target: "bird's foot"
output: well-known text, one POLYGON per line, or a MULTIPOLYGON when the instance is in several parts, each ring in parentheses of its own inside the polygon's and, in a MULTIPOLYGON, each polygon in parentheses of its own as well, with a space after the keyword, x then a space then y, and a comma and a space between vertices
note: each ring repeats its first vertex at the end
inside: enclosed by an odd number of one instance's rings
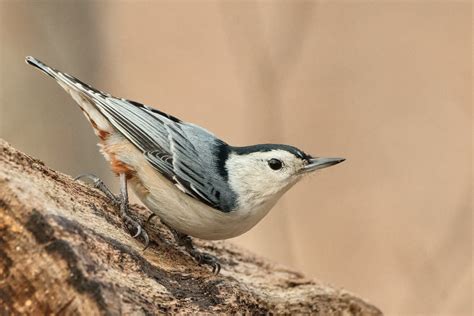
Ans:
POLYGON ((149 237, 147 233, 137 221, 132 218, 129 214, 129 210, 128 199, 121 194, 117 196, 110 190, 100 178, 92 174, 83 174, 76 177, 75 180, 88 179, 92 181, 93 187, 99 190, 104 193, 109 200, 113 206, 119 210, 122 221, 132 236, 134 238, 141 237, 144 242, 144 250, 148 249, 149 243, 149 237))
POLYGON ((197 264, 203 264, 208 265, 212 268, 212 272, 216 275, 220 274, 221 267, 218 258, 207 253, 198 251, 199 250, 194 249, 188 250, 187 248, 187 252, 199 263, 197 264))
POLYGON ((92 183, 93 187, 97 189, 106 195, 106 196, 113 205, 117 207, 120 205, 121 201, 120 197, 112 193, 112 192, 105 184, 100 178, 95 175, 91 174, 82 174, 74 178, 75 182, 76 181, 87 179, 92 181, 92 183))
POLYGON ((208 265, 212 268, 212 272, 216 275, 218 275, 221 269, 221 266, 217 257, 211 255, 207 253, 199 251, 193 245, 191 237, 185 234, 179 232, 166 225, 170 229, 173 234, 175 239, 179 245, 184 247, 187 253, 192 257, 200 264, 208 265))
POLYGON ((132 237, 135 238, 141 237, 143 240, 144 246, 143 251, 144 251, 148 248, 149 244, 149 237, 147 232, 146 231, 139 222, 128 215, 128 203, 126 203, 124 208, 123 204, 120 205, 120 214, 122 221, 126 227, 132 237))

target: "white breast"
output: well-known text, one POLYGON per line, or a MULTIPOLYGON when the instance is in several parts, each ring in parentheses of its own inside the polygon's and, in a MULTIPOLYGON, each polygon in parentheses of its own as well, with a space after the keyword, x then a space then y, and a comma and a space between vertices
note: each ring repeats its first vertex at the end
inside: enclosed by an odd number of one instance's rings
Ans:
POLYGON ((208 206, 185 194, 179 190, 165 178, 153 171, 156 175, 150 175, 147 170, 146 173, 139 173, 139 178, 142 178, 141 183, 136 182, 132 183, 132 187, 143 203, 166 223, 173 228, 185 234, 203 239, 216 240, 231 238, 238 236, 246 232, 261 220, 268 212, 274 204, 268 203, 257 209, 249 210, 237 210, 226 213, 219 211, 208 206), (149 184, 147 188, 144 187, 143 183, 149 184), (151 183, 149 178, 154 179, 151 183))

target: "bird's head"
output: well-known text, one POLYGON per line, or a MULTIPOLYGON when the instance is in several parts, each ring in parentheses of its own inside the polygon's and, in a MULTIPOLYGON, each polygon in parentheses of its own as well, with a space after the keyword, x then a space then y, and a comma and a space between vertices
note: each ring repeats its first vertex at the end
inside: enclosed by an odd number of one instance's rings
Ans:
POLYGON ((255 207, 269 201, 275 201, 304 176, 314 171, 337 164, 345 160, 342 158, 329 158, 313 157, 294 147, 286 145, 269 144, 244 147, 234 147, 227 160, 226 166, 230 186, 234 190, 238 197, 240 206, 255 207))

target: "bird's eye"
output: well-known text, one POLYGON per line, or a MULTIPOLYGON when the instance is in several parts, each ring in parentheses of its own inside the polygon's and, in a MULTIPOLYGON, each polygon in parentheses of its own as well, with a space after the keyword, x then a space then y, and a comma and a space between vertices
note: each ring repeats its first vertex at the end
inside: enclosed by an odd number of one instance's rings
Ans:
POLYGON ((282 162, 280 160, 273 158, 268 161, 268 163, 269 167, 274 170, 278 170, 282 168, 282 162))

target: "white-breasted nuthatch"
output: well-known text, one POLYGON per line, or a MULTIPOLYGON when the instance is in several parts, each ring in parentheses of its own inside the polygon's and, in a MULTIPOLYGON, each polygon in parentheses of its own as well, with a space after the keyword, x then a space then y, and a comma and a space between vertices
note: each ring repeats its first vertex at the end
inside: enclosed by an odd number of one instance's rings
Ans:
POLYGON ((140 200, 171 229, 177 241, 199 262, 212 266, 214 272, 219 272, 220 266, 216 258, 195 249, 189 236, 211 240, 225 239, 241 235, 258 223, 268 212, 282 195, 307 173, 343 162, 343 158, 327 158, 313 157, 292 146, 277 144, 265 144, 242 147, 230 146, 205 129, 134 101, 114 97, 98 90, 67 74, 54 69, 32 57, 27 57, 25 62, 36 67, 56 80, 77 102, 99 138, 101 151, 110 163, 113 172, 120 176, 121 192, 119 196, 113 195, 98 178, 91 176, 97 188, 101 189, 120 209, 120 213, 127 227, 136 229, 135 237, 141 236, 148 246, 148 234, 128 213, 127 182, 140 200))

